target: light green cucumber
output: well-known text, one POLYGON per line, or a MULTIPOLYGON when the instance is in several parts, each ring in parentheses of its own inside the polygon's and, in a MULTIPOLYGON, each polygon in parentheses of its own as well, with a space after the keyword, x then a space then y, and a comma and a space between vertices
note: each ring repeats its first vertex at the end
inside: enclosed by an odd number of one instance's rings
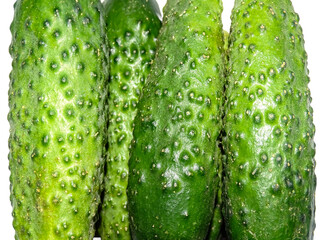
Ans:
POLYGON ((96 0, 63 1, 59 0, 44 1, 32 0, 18 0, 15 4, 15 15, 11 26, 12 42, 10 48, 13 69, 10 75, 9 103, 10 109, 8 119, 10 123, 9 154, 11 175, 10 179, 11 200, 13 208, 13 225, 16 231, 15 240, 93 239, 94 228, 100 197, 100 186, 103 180, 102 168, 104 163, 106 138, 105 133, 106 111, 105 107, 106 93, 106 76, 104 44, 100 21, 100 2, 96 0))

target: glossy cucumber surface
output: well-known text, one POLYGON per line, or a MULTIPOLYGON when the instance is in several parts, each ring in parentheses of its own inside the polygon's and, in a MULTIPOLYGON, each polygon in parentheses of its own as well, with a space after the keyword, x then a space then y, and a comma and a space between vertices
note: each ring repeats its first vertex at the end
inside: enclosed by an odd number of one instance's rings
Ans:
POLYGON ((315 145, 313 140, 315 129, 313 122, 310 92, 308 85, 307 55, 305 51, 302 30, 299 24, 299 17, 294 11, 290 0, 284 0, 274 1, 270 0, 256 1, 248 0, 242 1, 236 0, 232 15, 232 23, 229 44, 229 59, 225 126, 226 134, 225 143, 227 159, 225 163, 225 209, 226 223, 230 239, 246 240, 251 239, 272 240, 313 239, 314 221, 315 172, 315 145))
POLYGON ((102 167, 104 163, 106 138, 105 133, 106 110, 105 105, 106 93, 104 89, 106 85, 105 47, 100 22, 100 2, 91 0, 66 1, 58 0, 45 1, 29 0, 18 0, 15 4, 15 15, 11 26, 12 42, 10 48, 13 69, 10 75, 9 104, 10 108, 8 119, 10 123, 9 154, 11 174, 10 179, 11 200, 13 208, 13 225, 16 232, 15 239, 45 240, 62 239, 93 239, 98 205, 100 201, 100 188, 103 178, 102 167))
POLYGON ((128 192, 130 223, 133 239, 204 239, 207 235, 213 215, 213 211, 217 193, 219 188, 219 164, 221 160, 218 140, 222 124, 222 100, 224 81, 224 62, 223 35, 221 19, 222 3, 218 0, 187 1, 169 0, 164 10, 163 26, 160 31, 158 48, 152 69, 138 106, 138 112, 134 122, 134 134, 132 154, 129 163, 129 179, 128 192))

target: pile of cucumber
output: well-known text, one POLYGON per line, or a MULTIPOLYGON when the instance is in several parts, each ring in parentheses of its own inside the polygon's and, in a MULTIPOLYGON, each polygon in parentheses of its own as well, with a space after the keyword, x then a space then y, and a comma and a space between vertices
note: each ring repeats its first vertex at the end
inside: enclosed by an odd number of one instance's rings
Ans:
POLYGON ((88 240, 99 235, 101 239, 166 240, 224 240, 312 240, 315 226, 315 153, 313 113, 310 94, 307 61, 302 30, 290 0, 235 0, 230 34, 224 33, 221 18, 222 0, 168 0, 161 16, 156 0, 86 0, 16 0, 15 15, 11 26, 12 42, 10 49, 13 70, 10 74, 9 102, 10 110, 8 117, 10 123, 9 154, 10 182, 13 222, 17 240, 53 240, 57 239, 88 240))

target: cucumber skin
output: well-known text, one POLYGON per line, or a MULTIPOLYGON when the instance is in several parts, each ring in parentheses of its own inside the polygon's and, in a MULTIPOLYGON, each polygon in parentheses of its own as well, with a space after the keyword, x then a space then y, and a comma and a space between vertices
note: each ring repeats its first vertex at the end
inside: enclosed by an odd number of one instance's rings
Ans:
POLYGON ((126 192, 128 180, 128 166, 130 145, 132 140, 133 128, 133 121, 137 111, 137 104, 143 87, 149 74, 152 61, 155 55, 156 41, 159 31, 161 25, 159 8, 155 0, 109 0, 104 3, 104 12, 107 29, 106 33, 109 40, 110 56, 110 71, 108 104, 109 108, 108 119, 108 144, 106 168, 107 169, 104 186, 105 192, 100 215, 101 221, 99 229, 102 240, 107 239, 130 239, 129 222, 129 215, 127 207, 127 196, 126 192))
POLYGON ((315 206, 314 199, 316 178, 314 173, 315 163, 315 145, 313 139, 315 131, 312 114, 310 91, 307 86, 309 81, 307 66, 307 57, 304 47, 304 41, 298 15, 294 12, 291 2, 287 0, 273 1, 269 0, 259 1, 243 1, 237 0, 232 15, 232 24, 230 37, 229 56, 226 114, 226 133, 225 144, 227 156, 227 160, 224 165, 226 174, 225 183, 225 211, 226 223, 230 239, 245 240, 249 239, 270 240, 313 239, 315 206))
POLYGON ((7 117, 10 123, 9 152, 10 183, 13 223, 16 232, 15 239, 92 239, 94 235, 94 226, 98 205, 100 201, 100 186, 103 180, 103 169, 106 139, 105 132, 106 111, 105 106, 106 94, 105 90, 107 71, 106 64, 108 60, 105 51, 102 29, 100 23, 100 2, 91 0, 67 1, 51 0, 53 1, 19 0, 15 3, 15 15, 11 26, 12 40, 10 51, 13 69, 10 75, 9 101, 10 111, 7 117))
POLYGON ((218 145, 218 139, 222 125, 221 116, 222 112, 223 78, 224 69, 223 36, 221 18, 222 6, 221 1, 181 1, 169 0, 164 10, 163 26, 160 31, 158 47, 154 64, 138 105, 138 113, 135 119, 133 147, 129 163, 129 175, 128 192, 130 224, 133 239, 204 239, 208 233, 219 184, 219 175, 218 168, 221 157, 218 145))

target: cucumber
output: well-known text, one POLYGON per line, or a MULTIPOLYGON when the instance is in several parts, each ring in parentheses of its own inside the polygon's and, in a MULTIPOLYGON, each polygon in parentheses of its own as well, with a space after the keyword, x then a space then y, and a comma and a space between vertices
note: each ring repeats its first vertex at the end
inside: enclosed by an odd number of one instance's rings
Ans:
POLYGON ((221 156, 219 148, 219 136, 222 126, 222 107, 224 79, 224 64, 223 35, 221 19, 222 5, 221 0, 199 0, 189 1, 169 0, 164 10, 164 16, 163 25, 160 31, 159 40, 156 56, 146 85, 143 90, 134 124, 133 142, 129 166, 128 196, 129 204, 130 227, 133 239, 204 239, 207 235, 212 218, 216 197, 219 187, 219 166, 221 162, 221 156))
POLYGON ((127 206, 128 201, 126 191, 128 180, 128 173, 129 149, 132 138, 133 128, 133 121, 137 111, 137 104, 143 87, 149 74, 152 61, 155 55, 156 41, 159 31, 161 25, 159 8, 155 0, 109 0, 104 3, 104 10, 110 49, 110 61, 109 95, 108 102, 109 107, 108 134, 108 144, 105 181, 104 186, 105 190, 103 202, 100 214, 101 222, 99 230, 102 239, 130 239, 129 222, 129 216, 127 206))
POLYGON ((15 239, 35 239, 39 240, 68 239, 92 239, 94 235, 94 228, 100 197, 100 186, 103 180, 103 168, 105 154, 106 134, 105 126, 106 116, 106 93, 105 89, 107 77, 105 49, 102 29, 100 23, 100 2, 96 0, 63 1, 59 0, 44 1, 30 0, 18 0, 15 4, 15 15, 11 26, 12 40, 10 51, 13 60, 12 64, 13 68, 10 77, 9 101, 10 111, 7 117, 10 123, 9 154, 10 182, 13 222, 16 233, 15 239))
POLYGON ((258 1, 246 0, 236 0, 232 15, 232 23, 230 36, 226 112, 226 126, 225 151, 228 157, 224 167, 226 172, 225 183, 225 211, 226 223, 230 239, 247 240, 251 239, 274 240, 313 239, 314 222, 315 168, 315 145, 313 139, 315 131, 312 114, 310 91, 308 87, 309 80, 307 66, 307 55, 304 48, 304 41, 298 15, 295 13, 290 0, 281 0, 277 1, 269 0, 258 1))

